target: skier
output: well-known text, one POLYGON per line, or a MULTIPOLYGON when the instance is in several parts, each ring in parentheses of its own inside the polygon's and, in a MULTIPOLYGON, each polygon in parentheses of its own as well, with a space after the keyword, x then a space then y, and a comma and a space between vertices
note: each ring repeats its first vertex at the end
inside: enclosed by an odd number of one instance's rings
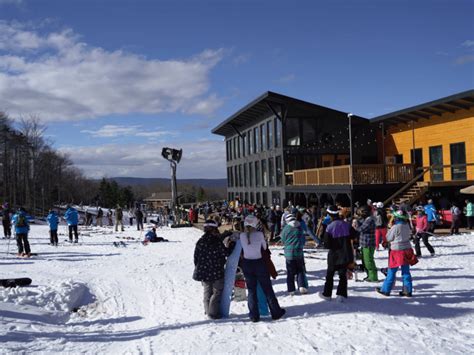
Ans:
POLYGON ((399 292, 399 296, 412 297, 412 278, 410 272, 410 265, 415 265, 418 261, 416 256, 413 251, 410 241, 410 237, 411 231, 408 225, 409 216, 406 211, 398 210, 393 213, 394 219, 394 224, 387 234, 387 240, 390 244, 390 250, 388 264, 388 271, 387 276, 381 288, 377 287, 376 292, 385 296, 389 296, 392 289, 395 283, 396 273, 401 266, 403 283, 403 290, 399 292))
POLYGON ((49 223, 50 245, 58 246, 58 226, 59 220, 58 216, 55 211, 51 209, 47 217, 48 225, 49 223))
POLYGON ((316 245, 316 247, 320 246, 322 244, 320 239, 314 234, 312 229, 308 227, 309 216, 306 212, 305 214, 305 209, 301 207, 296 215, 296 219, 299 223, 304 235, 309 235, 314 241, 316 245), (306 220, 305 216, 307 216, 306 220))
POLYGON ((11 222, 15 228, 16 240, 17 240, 18 252, 17 256, 22 257, 30 257, 31 255, 30 245, 28 239, 28 233, 30 228, 25 209, 23 207, 19 207, 17 213, 13 215, 11 222))
POLYGON ((119 224, 121 226, 121 230, 122 232, 124 231, 124 227, 122 219, 123 219, 123 211, 118 203, 115 212, 115 230, 117 233, 118 229, 119 224))
POLYGON ((376 265, 374 260, 375 244, 375 222, 370 206, 364 205, 359 208, 359 214, 361 218, 359 222, 361 223, 356 229, 360 234, 359 240, 359 244, 362 249, 362 261, 365 269, 367 273, 367 277, 363 281, 372 282, 378 282, 378 278, 376 265))
POLYGON ((267 244, 262 232, 257 231, 257 227, 259 222, 255 216, 249 214, 244 221, 244 226, 247 232, 239 234, 243 250, 242 268, 245 276, 248 290, 248 301, 249 315, 252 322, 258 322, 260 319, 257 296, 257 282, 259 283, 266 297, 273 320, 279 319, 287 312, 281 308, 274 293, 270 279, 270 274, 262 256, 262 249, 267 250, 267 244))
POLYGON ((98 226, 102 227, 103 223, 103 219, 102 221, 103 215, 103 209, 102 211, 101 207, 98 207, 97 215, 96 220, 96 226, 98 226))
POLYGON ((465 210, 465 214, 467 221, 467 228, 470 230, 474 229, 474 203, 471 203, 473 202, 469 200, 465 200, 466 205, 465 210))
POLYGON ((380 244, 386 245, 386 238, 388 222, 386 211, 384 210, 384 206, 383 202, 377 202, 376 206, 375 217, 375 224, 376 228, 375 233, 375 238, 376 250, 380 250, 379 248, 380 244))
POLYGON ((428 199, 428 204, 424 206, 426 217, 427 215, 428 227, 428 232, 433 233, 434 233, 438 218, 437 212, 432 199, 428 199))
POLYGON ((281 233, 281 241, 284 246, 284 253, 286 261, 287 277, 287 290, 290 295, 294 295, 295 291, 295 278, 296 276, 298 288, 301 294, 306 294, 308 291, 305 285, 305 266, 303 249, 305 244, 305 235, 299 221, 298 222, 293 214, 289 214, 286 218, 286 224, 281 233))
POLYGON ((224 289, 224 270, 226 259, 231 254, 231 249, 226 248, 219 232, 217 223, 212 220, 206 220, 204 224, 204 235, 197 241, 194 253, 194 262, 195 268, 193 274, 193 279, 202 283, 204 290, 204 294, 203 301, 205 314, 211 319, 217 319, 221 318, 220 309, 220 303, 223 287, 224 289))
POLYGON ((64 217, 68 225, 69 237, 69 242, 73 243, 73 231, 74 233, 74 243, 78 243, 78 213, 76 209, 69 205, 68 204, 64 217))
POLYGON ((341 219, 338 208, 334 206, 327 207, 327 212, 331 219, 330 223, 325 230, 325 243, 328 249, 326 279, 324 287, 324 291, 319 295, 326 300, 330 300, 332 296, 334 275, 337 272, 339 276, 339 281, 336 293, 337 294, 336 301, 343 302, 348 297, 347 290, 347 279, 348 265, 353 263, 354 259, 353 250, 351 242, 351 227, 349 223, 341 219))
POLYGON ((143 213, 138 207, 135 212, 135 214, 137 225, 137 230, 142 230, 144 229, 143 224, 143 213))
POLYGON ((2 216, 2 221, 4 233, 4 237, 8 239, 11 238, 11 214, 9 206, 9 204, 5 202, 2 207, 3 207, 2 216))
POLYGON ((436 255, 434 249, 428 241, 429 236, 428 230, 428 226, 427 217, 424 212, 424 207, 420 206, 416 208, 416 212, 417 210, 416 223, 415 246, 416 256, 421 257, 420 239, 422 239, 424 244, 432 256, 436 255))
POLYGON ((460 208, 458 207, 456 202, 454 202, 450 210, 452 218, 451 230, 451 234, 459 234, 459 229, 461 222, 461 215, 462 213, 460 208))

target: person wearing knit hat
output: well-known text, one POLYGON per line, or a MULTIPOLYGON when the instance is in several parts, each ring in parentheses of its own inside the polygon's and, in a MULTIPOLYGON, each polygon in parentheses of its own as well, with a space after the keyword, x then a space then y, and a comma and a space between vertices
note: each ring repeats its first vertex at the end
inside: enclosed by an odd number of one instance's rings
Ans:
POLYGON ((355 229, 360 233, 359 240, 359 244, 362 250, 362 261, 365 269, 367 273, 367 277, 363 281, 372 282, 378 282, 378 278, 377 269, 374 258, 375 248, 375 231, 376 227, 375 220, 369 205, 359 207, 360 223, 355 229))
POLYGON ((331 223, 326 227, 325 236, 326 243, 328 250, 326 279, 323 292, 319 295, 326 300, 331 300, 335 274, 337 272, 339 276, 339 281, 336 293, 337 294, 336 301, 341 302, 348 298, 347 287, 347 275, 348 267, 354 260, 351 239, 352 237, 350 224, 341 219, 338 208, 334 206, 327 207, 327 212, 331 219, 331 223))
POLYGON ((306 239, 302 228, 300 228, 300 223, 293 214, 288 214, 286 217, 286 224, 281 233, 281 241, 284 246, 284 253, 286 261, 287 277, 287 290, 290 295, 293 295, 295 291, 295 277, 296 277, 298 288, 301 294, 305 294, 308 292, 305 273, 306 273, 304 259, 304 254, 303 250, 306 239))
POLYGON ((202 283, 204 290, 203 301, 205 314, 211 319, 221 319, 220 306, 221 297, 224 286, 224 271, 226 260, 232 251, 232 248, 226 248, 218 229, 218 224, 215 220, 207 219, 204 224, 204 235, 197 241, 194 253, 194 262, 195 268, 193 274, 193 279, 202 283))

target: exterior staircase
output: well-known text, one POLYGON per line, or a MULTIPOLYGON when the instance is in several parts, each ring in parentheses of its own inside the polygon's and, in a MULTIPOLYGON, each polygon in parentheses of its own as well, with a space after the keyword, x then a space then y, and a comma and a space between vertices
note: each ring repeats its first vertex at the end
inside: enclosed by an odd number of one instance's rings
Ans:
POLYGON ((426 182, 422 182, 418 181, 407 190, 406 191, 395 198, 395 203, 399 206, 401 202, 405 201, 410 205, 411 205, 418 201, 428 189, 430 185, 426 182))

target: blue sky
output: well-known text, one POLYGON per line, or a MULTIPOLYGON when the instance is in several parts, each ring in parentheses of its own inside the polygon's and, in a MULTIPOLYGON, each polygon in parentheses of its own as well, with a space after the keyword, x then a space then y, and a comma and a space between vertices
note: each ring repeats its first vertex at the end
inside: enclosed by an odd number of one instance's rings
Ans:
POLYGON ((461 0, 403 1, 262 1, 214 1, 72 0, 68 1, 18 0, 0 0, 0 109, 14 118, 36 116, 46 124, 48 135, 56 148, 70 155, 75 164, 91 177, 110 176, 169 177, 169 166, 160 156, 162 146, 182 147, 185 152, 177 172, 180 178, 225 178, 225 146, 221 137, 212 135, 211 129, 253 99, 268 90, 273 91, 369 118, 474 88, 474 2, 461 0))

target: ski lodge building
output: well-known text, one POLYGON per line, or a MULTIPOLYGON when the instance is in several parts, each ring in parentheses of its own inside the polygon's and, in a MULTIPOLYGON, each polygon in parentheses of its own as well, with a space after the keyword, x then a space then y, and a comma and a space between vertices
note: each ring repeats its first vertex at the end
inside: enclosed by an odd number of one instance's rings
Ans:
POLYGON ((227 169, 228 199, 233 200, 237 197, 244 201, 265 205, 278 204, 285 207, 290 200, 295 204, 307 206, 338 202, 345 206, 350 206, 356 201, 364 202, 368 196, 374 201, 408 200, 413 203, 420 199, 443 196, 452 200, 459 198, 459 189, 474 183, 474 89, 371 119, 365 118, 268 91, 245 106, 213 129, 212 133, 225 136, 227 169))

